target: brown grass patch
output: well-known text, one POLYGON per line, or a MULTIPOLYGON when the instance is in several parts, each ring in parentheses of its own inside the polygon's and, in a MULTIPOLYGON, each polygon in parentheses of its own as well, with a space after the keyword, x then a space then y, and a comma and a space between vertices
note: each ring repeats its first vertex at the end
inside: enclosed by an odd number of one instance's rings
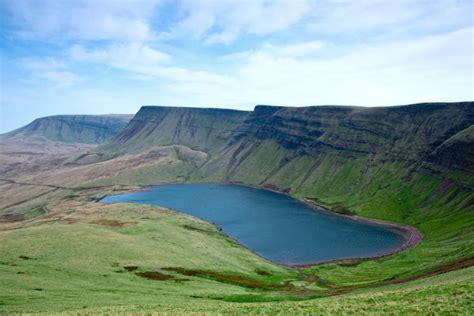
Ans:
POLYGON ((98 220, 89 222, 90 224, 94 224, 99 225, 111 227, 122 227, 131 225, 137 223, 135 222, 124 222, 116 220, 102 219, 98 220))
POLYGON ((130 272, 134 271, 138 269, 138 266, 126 266, 122 267, 127 271, 130 272))
POLYGON ((149 279, 151 280, 164 281, 174 279, 174 277, 169 275, 164 274, 156 271, 147 271, 143 272, 136 272, 135 274, 143 278, 149 279))
POLYGON ((346 261, 345 261, 338 263, 339 266, 344 267, 355 267, 359 265, 362 261, 360 260, 348 260, 346 261))
POLYGON ((23 214, 6 214, 0 217, 0 222, 4 222, 2 221, 9 222, 14 222, 21 221, 25 220, 25 215, 23 214))
POLYGON ((261 269, 256 269, 255 272, 260 275, 265 276, 270 276, 273 275, 269 272, 261 269))
POLYGON ((193 226, 185 224, 185 225, 181 226, 184 228, 188 230, 190 230, 200 232, 206 234, 212 234, 212 231, 207 230, 193 226))
POLYGON ((163 270, 176 272, 183 275, 199 277, 211 279, 219 282, 232 284, 244 287, 255 289, 272 290, 277 290, 283 286, 277 285, 270 285, 263 282, 259 280, 254 279, 244 276, 240 275, 223 273, 215 271, 207 270, 192 269, 188 269, 177 267, 170 267, 166 268, 163 268, 163 270))

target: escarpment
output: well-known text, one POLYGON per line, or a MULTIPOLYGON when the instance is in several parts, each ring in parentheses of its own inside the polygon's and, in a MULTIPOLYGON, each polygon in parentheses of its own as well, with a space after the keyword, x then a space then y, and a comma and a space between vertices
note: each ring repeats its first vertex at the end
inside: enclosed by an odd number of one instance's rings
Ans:
POLYGON ((121 129, 125 127, 132 117, 132 115, 57 115, 40 118, 21 128, 2 135, 3 138, 20 137, 42 137, 52 141, 75 143, 98 144, 103 142, 118 133, 121 129))
POLYGON ((290 107, 259 105, 252 111, 241 111, 221 109, 143 106, 126 127, 108 141, 77 161, 87 163, 110 159, 126 154, 139 154, 161 146, 180 145, 206 154, 206 160, 194 166, 181 181, 237 182, 260 186, 268 186, 279 190, 307 195, 330 195, 338 192, 344 197, 364 191, 374 192, 373 184, 385 177, 395 177, 400 190, 400 183, 408 183, 418 174, 429 174, 442 181, 447 179, 469 188, 473 187, 474 172, 472 150, 473 144, 474 102, 459 102, 455 103, 428 103, 389 107, 328 106, 290 107))

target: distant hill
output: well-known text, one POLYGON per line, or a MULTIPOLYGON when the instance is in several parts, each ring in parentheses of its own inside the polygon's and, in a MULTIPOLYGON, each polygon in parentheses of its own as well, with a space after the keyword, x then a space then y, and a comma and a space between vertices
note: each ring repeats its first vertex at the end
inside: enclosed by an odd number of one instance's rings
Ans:
POLYGON ((239 111, 220 109, 185 108, 153 106, 143 106, 126 127, 95 151, 99 156, 108 158, 127 153, 137 153, 155 147, 171 145, 182 145, 211 154, 208 160, 200 168, 198 174, 205 179, 235 181, 257 185, 271 185, 283 189, 313 191, 317 184, 339 177, 338 173, 350 167, 353 178, 345 182, 354 185, 365 177, 373 177, 370 171, 388 164, 395 164, 410 175, 414 170, 423 170, 436 174, 463 173, 458 178, 472 183, 474 164, 472 160, 474 112, 474 101, 453 103, 427 103, 402 106, 370 108, 366 107, 346 106, 283 107, 260 105, 256 106, 254 111, 239 111), (316 176, 324 176, 324 181, 316 176))
POLYGON ((25 126, 10 132, 0 135, 3 138, 8 138, 21 136, 26 137, 43 137, 53 141, 73 143, 77 143, 98 144, 103 142, 118 132, 125 127, 133 115, 58 115, 56 116, 50 116, 37 119, 25 126))

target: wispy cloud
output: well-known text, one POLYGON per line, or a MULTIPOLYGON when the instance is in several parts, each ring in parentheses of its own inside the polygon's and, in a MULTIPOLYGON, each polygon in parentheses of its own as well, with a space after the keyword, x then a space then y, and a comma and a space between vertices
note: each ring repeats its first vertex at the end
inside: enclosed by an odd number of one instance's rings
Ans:
POLYGON ((405 32, 416 33, 437 30, 449 27, 465 27, 473 24, 472 13, 474 9, 474 3, 470 1, 426 1, 398 0, 394 1, 372 0, 361 1, 357 0, 347 0, 345 1, 331 1, 321 2, 308 20, 307 26, 310 31, 322 34, 334 34, 356 36, 371 34, 379 37, 389 33, 399 34, 405 32))
POLYGON ((16 33, 26 38, 47 40, 62 39, 103 40, 111 39, 144 40, 152 37, 152 31, 150 27, 150 23, 159 2, 154 0, 123 0, 119 1, 107 0, 96 1, 92 0, 77 0, 73 1, 63 0, 46 0, 42 1, 17 0, 13 1, 1 1, 17 28, 16 33))
POLYGON ((53 82, 59 86, 68 86, 78 82, 82 79, 69 69, 68 65, 64 61, 52 58, 38 58, 35 57, 31 58, 26 58, 20 59, 20 63, 24 68, 28 70, 32 77, 34 77, 42 79, 46 79, 53 82))
POLYGON ((310 1, 304 0, 280 0, 272 1, 256 0, 252 1, 248 0, 241 1, 237 0, 223 0, 221 1, 184 1, 180 2, 180 9, 185 18, 180 21, 172 30, 172 34, 176 36, 190 36, 196 39, 202 40, 206 44, 228 44, 234 42, 242 35, 247 34, 261 36, 270 34, 284 30, 303 19, 311 10, 310 1))
POLYGON ((473 27, 432 36, 425 36, 414 39, 393 41, 374 44, 361 44, 356 46, 335 48, 338 53, 333 56, 325 54, 322 57, 318 55, 303 59, 296 55, 281 56, 281 51, 299 51, 300 47, 305 47, 304 43, 272 50, 263 47, 261 50, 246 52, 238 56, 238 65, 235 69, 237 77, 245 83, 245 88, 255 100, 295 105, 328 104, 390 105, 424 101, 472 99, 473 74, 474 68, 472 56, 473 51, 469 44, 472 40, 473 27))
POLYGON ((224 76, 200 70, 193 70, 182 67, 175 66, 170 63, 172 57, 168 54, 157 50, 147 45, 140 43, 127 43, 123 44, 112 44, 105 47, 88 49, 76 44, 68 50, 68 55, 71 61, 76 62, 91 63, 113 68, 131 73, 134 79, 137 75, 142 79, 163 78, 174 81, 196 81, 216 83, 226 80, 224 76))
POLYGON ((472 16, 474 2, 470 0, 395 0, 391 1, 379 0, 217 0, 0 0, 2 63, 1 111, 11 117, 24 118, 25 108, 35 116, 55 113, 92 112, 134 112, 139 104, 199 105, 250 108, 257 103, 273 103, 287 105, 333 104, 386 105, 428 101, 474 100, 473 84, 474 24, 472 16))

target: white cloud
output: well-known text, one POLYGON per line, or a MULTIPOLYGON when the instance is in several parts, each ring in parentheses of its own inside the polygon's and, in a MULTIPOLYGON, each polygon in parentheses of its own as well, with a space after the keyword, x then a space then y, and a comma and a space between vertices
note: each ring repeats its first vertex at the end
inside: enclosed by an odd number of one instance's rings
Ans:
POLYGON ((390 33, 407 31, 416 32, 425 31, 429 29, 438 29, 442 27, 464 27, 472 25, 472 11, 474 7, 473 2, 469 0, 453 1, 440 0, 428 1, 398 0, 391 1, 381 0, 350 0, 346 1, 323 1, 318 3, 317 9, 312 12, 312 16, 308 24, 309 31, 326 34, 346 34, 351 35, 364 32, 372 32, 379 36, 386 32, 390 33))
POLYGON ((203 39, 205 44, 216 44, 221 43, 228 44, 234 42, 240 36, 244 34, 249 34, 261 36, 284 30, 295 24, 305 17, 310 11, 311 8, 309 0, 278 0, 274 1, 256 0, 222 0, 220 1, 180 1, 180 8, 182 13, 185 17, 179 22, 171 32, 175 36, 190 36, 196 39, 203 39))
POLYGON ((111 44, 103 48, 97 48, 88 50, 79 45, 72 46, 68 53, 73 60, 107 64, 115 67, 122 68, 150 66, 154 66, 170 60, 170 56, 167 54, 156 50, 145 44, 136 42, 129 43, 111 44))
MULTIPOLYGON (((474 67, 472 58, 473 54, 472 42, 473 28, 466 28, 461 30, 444 34, 400 41, 394 41, 346 48, 343 52, 333 56, 326 54, 322 57, 317 55, 307 58, 300 58, 296 55, 292 56, 282 56, 278 49, 274 51, 264 48, 260 50, 247 52, 237 56, 234 77, 241 91, 245 91, 245 97, 256 102, 274 103, 288 105, 333 104, 389 105, 438 100, 469 100, 474 98, 472 87, 474 67)), ((242 100, 237 91, 233 91, 236 100, 242 100)), ((297 52, 299 47, 306 47, 298 43, 294 48, 297 52)), ((292 51, 291 47, 284 47, 283 51, 292 51)))
POLYGON ((89 0, 77 0, 73 1, 63 0, 48 0, 40 1, 16 0, 3 2, 19 28, 18 32, 22 37, 47 40, 57 38, 95 40, 120 39, 143 40, 152 37, 152 31, 149 24, 158 3, 154 0, 127 0, 123 1, 103 0, 99 1, 89 0))
POLYGON ((3 50, 1 107, 9 109, 8 116, 24 117, 25 109, 37 116, 65 112, 134 112, 140 104, 154 104, 251 108, 257 103, 271 103, 285 105, 338 104, 356 104, 368 106, 400 104, 429 101, 473 100, 473 28, 472 13, 474 2, 470 0, 396 0, 392 1, 372 0, 278 0, 202 0, 162 1, 94 0, 0 0, 1 6, 3 50))
POLYGON ((24 58, 20 59, 20 63, 23 67, 29 71, 32 76, 37 78, 46 79, 53 82, 58 86, 68 86, 78 82, 82 79, 70 70, 67 64, 63 61, 57 59, 51 58, 24 58))
POLYGON ((163 78, 174 81, 201 81, 207 83, 215 83, 225 81, 226 77, 216 74, 199 70, 192 70, 182 67, 174 66, 170 64, 171 59, 170 55, 154 49, 146 44, 138 43, 128 43, 124 44, 112 44, 102 48, 97 48, 87 49, 82 46, 76 45, 70 48, 69 53, 70 59, 75 62, 94 63, 132 73, 131 77, 136 79, 138 74, 140 81, 144 79, 149 80, 153 78, 163 78))

